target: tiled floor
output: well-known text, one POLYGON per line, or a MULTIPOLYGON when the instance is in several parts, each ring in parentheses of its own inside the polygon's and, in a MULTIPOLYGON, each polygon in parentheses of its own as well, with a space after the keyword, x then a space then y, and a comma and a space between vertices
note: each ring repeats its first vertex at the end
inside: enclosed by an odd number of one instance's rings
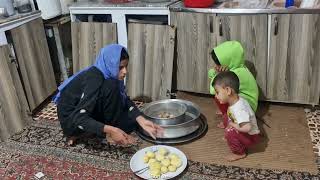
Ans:
POLYGON ((51 120, 55 121, 58 120, 57 111, 57 106, 52 102, 51 102, 46 106, 39 112, 33 116, 34 121, 35 120, 44 119, 51 120))

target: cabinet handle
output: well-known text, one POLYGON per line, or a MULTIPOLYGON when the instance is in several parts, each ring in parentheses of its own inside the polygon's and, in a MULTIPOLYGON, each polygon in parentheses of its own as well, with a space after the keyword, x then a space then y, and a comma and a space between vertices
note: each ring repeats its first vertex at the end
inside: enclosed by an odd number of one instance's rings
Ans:
POLYGON ((223 20, 219 19, 219 36, 223 36, 223 30, 222 25, 222 21, 223 20))
POLYGON ((279 26, 278 23, 278 17, 275 17, 274 21, 275 25, 274 33, 275 37, 278 33, 278 31, 279 27, 277 26, 279 26))
POLYGON ((213 17, 211 15, 209 19, 210 23, 210 33, 213 33, 213 27, 214 29, 213 24, 213 17))

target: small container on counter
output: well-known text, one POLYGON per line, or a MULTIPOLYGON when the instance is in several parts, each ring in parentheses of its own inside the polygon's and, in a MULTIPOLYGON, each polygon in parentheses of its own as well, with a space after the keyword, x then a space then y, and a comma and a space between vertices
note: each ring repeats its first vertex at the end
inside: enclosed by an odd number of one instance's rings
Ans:
POLYGON ((29 0, 16 0, 16 7, 18 11, 18 13, 24 13, 31 12, 32 10, 31 4, 30 4, 29 0))
POLYGON ((14 8, 13 5, 13 1, 11 0, 0 0, 0 7, 3 8, 4 8, 4 15, 6 16, 10 16, 15 14, 14 8))
POLYGON ((294 6, 294 0, 286 0, 285 7, 287 8, 293 6, 294 6))

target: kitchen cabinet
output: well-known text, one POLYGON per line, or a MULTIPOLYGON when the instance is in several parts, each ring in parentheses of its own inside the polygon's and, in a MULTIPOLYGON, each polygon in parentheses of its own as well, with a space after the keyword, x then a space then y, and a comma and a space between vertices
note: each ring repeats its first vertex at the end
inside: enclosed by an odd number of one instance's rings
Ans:
POLYGON ((239 41, 242 45, 244 49, 244 53, 245 63, 248 68, 252 73, 256 79, 260 92, 260 99, 265 99, 267 92, 267 70, 268 48, 268 14, 254 15, 230 15, 218 14, 216 21, 215 29, 218 31, 217 36, 217 44, 230 40, 235 40, 239 41))
POLYGON ((143 97, 154 101, 157 100, 170 98, 171 87, 172 83, 173 65, 176 29, 173 27, 166 25, 140 24, 135 23, 128 23, 128 49, 130 57, 128 69, 127 82, 128 95, 132 98, 139 98, 143 97))
POLYGON ((208 69, 213 67, 213 61, 210 54, 212 48, 216 46, 216 40, 217 32, 215 28, 214 28, 216 16, 213 14, 196 13, 178 12, 171 12, 170 16, 171 18, 171 24, 177 28, 177 46, 176 50, 177 56, 176 62, 177 66, 176 68, 177 90, 201 93, 209 94, 209 86, 210 80, 207 75, 208 69))
POLYGON ((238 40, 244 46, 246 64, 257 80, 260 90, 261 97, 264 97, 266 93, 266 78, 268 50, 268 15, 238 15, 238 16, 197 13, 175 12, 171 12, 171 24, 177 27, 177 89, 180 90, 209 94, 209 84, 210 82, 207 76, 208 69, 213 67, 213 62, 210 55, 211 50, 217 45, 228 40, 238 40))
POLYGON ((80 70, 93 64, 95 61, 97 55, 100 51, 100 49, 109 44, 117 43, 117 37, 116 24, 112 23, 85 22, 72 22, 71 30, 72 38, 73 65, 73 72, 75 73, 80 70))
POLYGON ((267 99, 273 101, 308 104, 319 104, 320 82, 320 14, 273 14, 271 18, 270 58, 269 61, 267 74, 268 78, 267 85, 267 99))
POLYGON ((27 101, 19 75, 16 62, 11 53, 9 46, 5 45, 0 47, 0 60, 1 58, 0 65, 0 141, 5 141, 8 137, 21 130, 30 123, 32 119, 30 115, 30 109, 28 105, 27 101))
POLYGON ((43 23, 41 17, 36 19, 10 30, 12 36, 14 48, 22 78, 21 78, 23 86, 25 90, 29 106, 31 111, 32 111, 51 95, 54 93, 57 88, 51 61, 47 42, 44 30, 43 23))

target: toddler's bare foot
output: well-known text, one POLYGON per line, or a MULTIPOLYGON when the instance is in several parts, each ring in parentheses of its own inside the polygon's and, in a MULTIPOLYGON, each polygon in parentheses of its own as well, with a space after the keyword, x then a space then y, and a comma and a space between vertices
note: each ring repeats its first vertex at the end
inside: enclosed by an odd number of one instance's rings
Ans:
POLYGON ((77 137, 73 136, 71 138, 70 136, 67 140, 67 144, 68 146, 72 146, 76 144, 75 143, 77 139, 77 137))
POLYGON ((217 126, 218 128, 225 129, 223 122, 220 122, 217 126))
POLYGON ((231 162, 236 161, 240 159, 242 159, 246 157, 246 154, 240 155, 234 154, 232 153, 228 155, 224 158, 228 161, 231 162))

